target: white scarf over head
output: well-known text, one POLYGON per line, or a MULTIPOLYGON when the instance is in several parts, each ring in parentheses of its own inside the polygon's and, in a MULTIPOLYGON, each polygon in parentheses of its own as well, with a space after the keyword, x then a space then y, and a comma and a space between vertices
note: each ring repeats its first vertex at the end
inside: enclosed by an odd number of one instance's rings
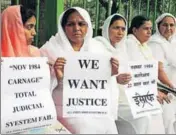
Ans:
MULTIPOLYGON (((65 55, 65 53, 69 53, 70 51, 74 51, 74 50, 65 33, 64 30, 61 25, 62 20, 63 16, 67 10, 61 14, 58 21, 58 31, 55 36, 52 36, 49 41, 46 42, 40 49, 41 55, 44 56, 48 57, 49 61, 50 62, 54 64, 54 63, 58 57, 64 57, 65 55)), ((98 44, 92 37, 93 33, 91 21, 90 17, 87 11, 79 7, 73 7, 69 9, 74 9, 81 15, 88 25, 88 28, 86 36, 85 36, 83 45, 80 50, 81 51, 90 51, 95 49, 91 48, 94 46, 92 45, 98 44), (91 44, 92 46, 92 47, 90 46, 91 44)), ((51 91, 57 86, 57 82, 53 68, 51 70, 51 91)))
MULTIPOLYGON (((62 57, 64 56, 64 52, 74 51, 74 50, 65 33, 64 30, 61 25, 62 20, 63 16, 67 10, 61 14, 58 21, 58 31, 56 35, 51 37, 50 40, 43 45, 40 50, 41 50, 42 55, 47 56, 48 56, 51 61, 54 61, 58 58, 56 57, 62 56, 62 57)), ((86 10, 79 7, 73 7, 69 9, 75 9, 83 18, 87 23, 88 25, 88 30, 86 35, 84 39, 84 43, 80 51, 87 51, 89 50, 89 46, 87 45, 91 44, 93 32, 92 27, 91 20, 89 15, 87 11, 86 10)))
POLYGON ((106 50, 110 53, 112 57, 114 57, 118 59, 120 64, 120 68, 119 71, 122 72, 123 72, 123 68, 121 68, 121 65, 124 65, 124 63, 126 64, 128 59, 126 51, 125 38, 126 40, 127 30, 127 23, 126 19, 121 15, 116 13, 110 16, 106 19, 102 28, 102 36, 95 37, 95 39, 101 42, 104 46, 105 50, 106 50), (122 41, 116 43, 114 48, 114 46, 111 43, 109 35, 109 31, 110 23, 112 19, 115 16, 119 16, 123 18, 125 22, 126 26, 125 33, 124 37, 120 40, 122 41))
MULTIPOLYGON (((168 13, 163 13, 162 15, 157 18, 155 22, 156 32, 155 34, 157 34, 163 37, 160 33, 158 27, 158 23, 162 21, 165 17, 172 17, 175 21, 176 24, 176 19, 172 14, 168 13)), ((172 35, 169 39, 170 40, 172 40, 172 36, 173 37, 172 35)))
MULTIPOLYGON (((173 66, 176 67, 176 61, 175 57, 176 51, 176 38, 175 33, 168 39, 170 40, 166 40, 166 38, 162 36, 160 32, 159 31, 158 27, 158 23, 162 21, 164 18, 168 16, 173 18, 175 21, 175 25, 176 23, 176 18, 171 14, 169 13, 165 13, 160 16, 159 16, 155 22, 156 28, 156 32, 150 39, 148 43, 151 48, 153 51, 157 51, 158 50, 154 50, 152 49, 159 47, 157 46, 161 47, 164 53, 165 57, 166 58, 168 63, 173 66)), ((157 53, 158 52, 153 52, 153 54, 157 53)))

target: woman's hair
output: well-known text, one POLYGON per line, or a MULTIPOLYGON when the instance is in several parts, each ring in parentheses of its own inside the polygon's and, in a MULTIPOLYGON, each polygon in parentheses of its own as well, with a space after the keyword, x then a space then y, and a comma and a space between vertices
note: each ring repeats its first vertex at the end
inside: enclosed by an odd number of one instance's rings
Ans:
POLYGON ((70 9, 68 9, 64 14, 61 21, 61 25, 64 30, 65 25, 67 24, 68 18, 70 15, 71 14, 74 12, 77 12, 77 10, 72 8, 70 9))
POLYGON ((20 7, 20 11, 22 19, 23 24, 25 24, 27 20, 33 16, 35 16, 36 18, 35 12, 31 9, 25 8, 25 7, 21 5, 20 7))
POLYGON ((129 27, 128 34, 133 34, 133 30, 132 32, 133 28, 137 28, 137 29, 147 21, 150 21, 150 19, 146 17, 139 15, 137 16, 136 16, 132 19, 130 29, 129 27))
POLYGON ((119 20, 123 20, 126 26, 126 21, 125 20, 122 16, 116 15, 114 15, 111 20, 109 27, 116 21, 119 20))

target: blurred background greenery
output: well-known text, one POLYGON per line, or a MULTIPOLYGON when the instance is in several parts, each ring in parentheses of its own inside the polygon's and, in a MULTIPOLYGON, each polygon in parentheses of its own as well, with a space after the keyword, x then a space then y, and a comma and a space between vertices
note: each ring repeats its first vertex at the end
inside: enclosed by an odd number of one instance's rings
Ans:
MULTIPOLYGON (((168 12, 176 16, 176 0, 1 0, 1 12, 8 6, 10 5, 21 4, 34 10, 35 10, 37 17, 37 22, 36 29, 38 34, 37 35, 35 39, 35 45, 39 47, 43 45, 49 38, 57 32, 57 21, 58 17, 62 12, 68 8, 73 6, 77 6, 85 8, 89 13, 91 17, 92 22, 94 31, 94 36, 101 35, 101 26, 102 26, 105 19, 111 14, 115 13, 119 13, 123 15, 127 20, 129 25, 133 17, 140 14, 148 17, 152 20, 153 24, 157 16, 158 16, 163 13, 168 12)), ((155 30, 153 26, 153 28, 153 33, 155 30)))

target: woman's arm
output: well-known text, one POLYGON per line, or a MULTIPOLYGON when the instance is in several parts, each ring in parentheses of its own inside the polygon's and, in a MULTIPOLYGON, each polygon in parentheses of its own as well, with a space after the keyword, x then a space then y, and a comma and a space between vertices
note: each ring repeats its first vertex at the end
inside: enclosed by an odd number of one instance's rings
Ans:
MULTIPOLYGON (((173 86, 166 74, 163 69, 163 65, 160 61, 158 64, 158 79, 164 84, 165 84, 170 87, 173 88, 173 86)), ((158 100, 162 105, 164 100, 165 101, 168 103, 170 103, 170 101, 166 93, 163 92, 159 90, 158 93, 158 100)))
POLYGON ((173 84, 171 83, 168 77, 163 68, 163 64, 160 62, 159 61, 158 68, 158 78, 162 83, 167 85, 168 86, 172 88, 174 88, 173 84))

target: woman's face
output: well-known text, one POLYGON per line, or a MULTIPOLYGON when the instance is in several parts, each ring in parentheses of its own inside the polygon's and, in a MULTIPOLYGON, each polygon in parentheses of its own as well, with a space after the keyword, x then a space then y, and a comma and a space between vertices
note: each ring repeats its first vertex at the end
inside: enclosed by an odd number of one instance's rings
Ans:
POLYGON ((83 18, 78 12, 73 12, 68 18, 67 22, 64 29, 65 29, 65 34, 66 32, 67 37, 71 43, 72 44, 82 44, 84 40, 84 38, 86 34, 88 29, 88 25, 83 18))
POLYGON ((31 45, 34 40, 34 36, 36 35, 35 27, 36 23, 36 19, 35 16, 32 16, 32 17, 28 19, 24 25, 25 35, 27 42, 28 45, 31 45))
POLYGON ((140 42, 141 43, 147 42, 149 39, 151 35, 152 31, 152 22, 150 21, 145 21, 143 25, 142 25, 138 28, 133 28, 133 33, 135 36, 140 42))
POLYGON ((167 39, 174 34, 175 30, 175 22, 173 18, 171 17, 167 17, 169 16, 165 17, 162 21, 159 26, 159 31, 161 35, 167 39))
POLYGON ((116 43, 120 42, 124 36, 126 31, 125 30, 126 28, 125 23, 123 19, 118 20, 114 21, 110 27, 109 28, 109 38, 111 42, 111 43, 114 47, 115 43, 116 43))

